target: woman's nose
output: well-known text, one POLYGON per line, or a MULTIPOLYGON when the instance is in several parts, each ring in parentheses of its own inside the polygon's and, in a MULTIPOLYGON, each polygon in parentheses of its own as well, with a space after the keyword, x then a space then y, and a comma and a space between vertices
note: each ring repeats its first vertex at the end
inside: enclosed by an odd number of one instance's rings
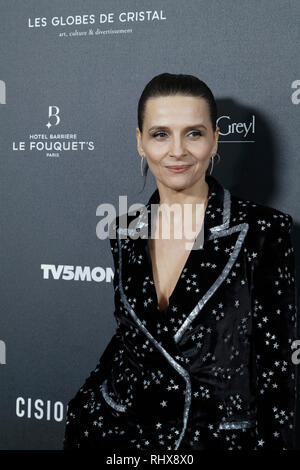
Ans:
POLYGON ((176 156, 180 157, 181 156, 185 153, 185 148, 183 139, 179 137, 172 137, 170 141, 170 154, 176 157, 176 156))

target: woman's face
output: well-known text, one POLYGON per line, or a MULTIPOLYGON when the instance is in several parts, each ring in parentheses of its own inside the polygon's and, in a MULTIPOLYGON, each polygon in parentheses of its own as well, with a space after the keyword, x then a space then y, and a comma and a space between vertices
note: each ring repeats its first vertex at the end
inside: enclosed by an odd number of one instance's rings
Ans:
POLYGON ((208 105, 206 100, 197 97, 177 95, 147 99, 142 134, 137 127, 137 147, 140 155, 146 157, 150 169, 158 182, 170 188, 179 189, 190 187, 203 178, 210 162, 210 157, 217 152, 219 128, 214 132, 211 124, 208 105), (167 166, 190 165, 184 172, 172 172, 167 166))

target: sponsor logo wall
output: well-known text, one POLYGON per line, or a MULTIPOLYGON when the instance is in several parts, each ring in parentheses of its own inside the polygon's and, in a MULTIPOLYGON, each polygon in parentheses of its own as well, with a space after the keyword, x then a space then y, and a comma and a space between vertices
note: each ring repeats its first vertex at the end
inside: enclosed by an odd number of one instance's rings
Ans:
POLYGON ((108 238, 100 234, 99 223, 105 216, 105 207, 114 206, 116 214, 126 212, 131 204, 146 202, 155 187, 155 181, 149 171, 146 189, 141 194, 140 158, 136 149, 137 103, 144 86, 153 76, 163 72, 193 74, 206 82, 217 97, 220 163, 214 168, 214 175, 235 194, 290 212, 295 222, 294 237, 297 264, 296 268, 300 273, 299 252, 300 193, 299 188, 299 109, 300 98, 299 27, 300 3, 275 1, 271 10, 269 1, 261 1, 257 15, 257 3, 214 0, 190 0, 188 4, 177 0, 54 1, 37 3, 33 0, 25 3, 3 2, 0 23, 0 107, 1 205, 2 219, 1 242, 0 388, 0 449, 62 449, 67 404, 95 367, 116 327, 114 316, 113 291, 114 266, 108 238))

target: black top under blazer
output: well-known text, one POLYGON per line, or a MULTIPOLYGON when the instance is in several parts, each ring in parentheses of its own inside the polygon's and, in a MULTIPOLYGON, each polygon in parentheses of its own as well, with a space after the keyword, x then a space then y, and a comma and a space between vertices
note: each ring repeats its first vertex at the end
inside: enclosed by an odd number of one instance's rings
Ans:
POLYGON ((114 284, 116 331, 95 368, 72 400, 68 404, 64 443, 64 449, 91 449, 120 451, 178 452, 208 450, 238 450, 293 449, 295 444, 296 368, 291 359, 293 342, 296 338, 296 317, 295 262, 291 236, 293 220, 290 214, 235 196, 211 175, 205 175, 209 188, 209 197, 204 220, 204 240, 202 248, 191 251, 169 301, 168 308, 161 312, 158 306, 147 239, 151 231, 151 204, 159 204, 159 191, 155 190, 140 215, 129 213, 117 217, 111 225, 110 242, 115 267, 114 284))

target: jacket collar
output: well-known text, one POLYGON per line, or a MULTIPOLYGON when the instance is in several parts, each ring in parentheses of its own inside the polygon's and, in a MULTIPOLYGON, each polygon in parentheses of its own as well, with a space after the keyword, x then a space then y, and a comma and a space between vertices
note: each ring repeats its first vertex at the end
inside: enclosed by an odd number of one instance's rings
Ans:
MULTIPOLYGON (((159 204, 159 193, 157 189, 153 192, 146 205, 139 209, 141 215, 129 214, 134 219, 130 221, 130 229, 126 230, 131 236, 121 243, 123 230, 118 229, 119 259, 119 286, 122 302, 138 326, 144 330, 158 348, 157 341, 164 336, 170 354, 180 354, 180 343, 185 341, 185 335, 189 333, 189 329, 197 320, 201 311, 209 300, 222 285, 229 274, 239 254, 248 230, 248 223, 233 224, 235 218, 231 216, 231 193, 210 175, 206 175, 206 180, 209 186, 208 202, 204 217, 204 243, 202 249, 197 249, 190 253, 182 273, 196 265, 202 273, 203 277, 198 290, 184 297, 184 309, 187 313, 187 317, 178 329, 170 334, 162 313, 157 311, 157 301, 153 277, 146 255, 147 241, 141 239, 151 237, 151 204, 159 204), (145 278, 152 286, 150 297, 145 306, 143 296, 136 294, 143 292, 145 278), (166 327, 166 331, 157 332, 157 315, 159 315, 159 322, 166 327), (136 237, 136 231, 142 232, 136 237)), ((180 299, 181 292, 186 288, 185 277, 180 276, 176 285, 169 299, 168 313, 178 304, 183 305, 180 299)), ((199 322, 203 321, 203 314, 199 322)))

